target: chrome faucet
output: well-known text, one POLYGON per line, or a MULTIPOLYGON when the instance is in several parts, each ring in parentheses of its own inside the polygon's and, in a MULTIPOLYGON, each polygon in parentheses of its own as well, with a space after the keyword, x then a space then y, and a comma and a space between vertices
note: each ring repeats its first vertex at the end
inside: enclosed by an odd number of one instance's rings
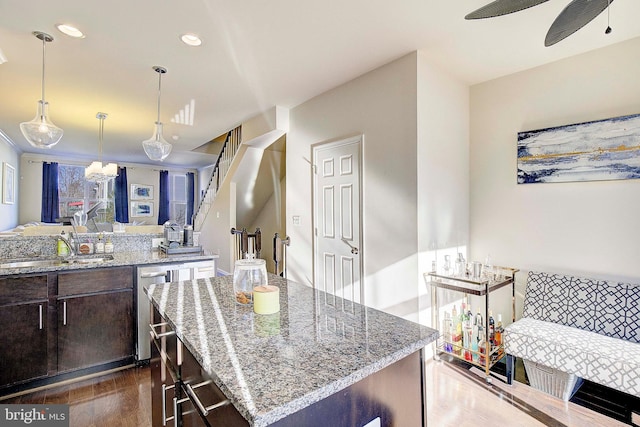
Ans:
POLYGON ((62 236, 58 236, 58 238, 64 242, 68 248, 69 250, 69 254, 70 256, 74 256, 76 255, 76 251, 74 247, 74 245, 71 240, 74 237, 70 236, 68 240, 66 237, 62 236))

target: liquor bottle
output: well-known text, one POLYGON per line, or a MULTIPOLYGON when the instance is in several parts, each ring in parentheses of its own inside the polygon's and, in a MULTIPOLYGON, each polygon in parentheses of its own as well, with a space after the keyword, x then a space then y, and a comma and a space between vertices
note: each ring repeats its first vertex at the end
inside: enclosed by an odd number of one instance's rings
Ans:
POLYGON ((492 312, 493 311, 489 310, 489 341, 492 348, 495 344, 495 322, 493 317, 492 316, 492 312))
POLYGON ((478 342, 479 352, 480 354, 479 359, 479 363, 482 365, 486 365, 486 355, 487 349, 485 337, 484 328, 480 325, 478 329, 478 334, 480 339, 478 342))
POLYGON ((505 350, 501 347, 502 343, 502 337, 504 330, 502 323, 502 318, 501 314, 498 314, 498 318, 497 325, 495 333, 495 338, 496 346, 500 347, 497 353, 496 356, 497 359, 501 358, 505 350))
POLYGON ((479 311, 474 318, 473 327, 473 331, 472 350, 473 360, 477 362, 478 360, 478 354, 479 348, 478 343, 480 339, 479 331, 483 324, 483 320, 482 316, 479 311))
POLYGON ((453 352, 457 355, 461 355, 462 347, 461 349, 462 343, 462 325, 455 306, 454 305, 452 312, 452 320, 453 324, 452 329, 452 334, 453 352))
POLYGON ((452 353, 451 336, 451 324, 452 326, 451 318, 449 313, 445 311, 444 315, 443 326, 443 348, 445 352, 452 353))

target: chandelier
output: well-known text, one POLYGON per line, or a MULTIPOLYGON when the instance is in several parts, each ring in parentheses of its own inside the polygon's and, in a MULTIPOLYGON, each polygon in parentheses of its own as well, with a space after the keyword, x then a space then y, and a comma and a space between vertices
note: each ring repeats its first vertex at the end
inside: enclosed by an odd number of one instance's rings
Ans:
POLYGON ((99 161, 92 162, 85 170, 85 179, 94 182, 106 182, 116 177, 118 168, 116 163, 109 163, 103 166, 102 159, 103 136, 104 130, 104 121, 108 116, 106 113, 98 112, 96 116, 100 121, 99 130, 99 161))
POLYGON ((20 130, 29 143, 36 148, 51 148, 59 142, 63 135, 63 130, 52 123, 48 117, 48 108, 49 104, 45 100, 45 47, 47 42, 53 42, 53 37, 48 34, 34 30, 33 35, 43 42, 42 78, 41 83, 42 97, 38 102, 37 112, 35 117, 30 121, 20 123, 20 130))
POLYGON ((163 125, 160 121, 160 109, 161 87, 161 78, 167 71, 164 67, 158 66, 154 66, 153 68, 158 74, 159 78, 158 91, 157 120, 155 124, 154 132, 151 138, 142 142, 143 148, 146 154, 150 160, 158 161, 162 161, 171 153, 172 145, 165 140, 162 135, 163 129, 163 125))

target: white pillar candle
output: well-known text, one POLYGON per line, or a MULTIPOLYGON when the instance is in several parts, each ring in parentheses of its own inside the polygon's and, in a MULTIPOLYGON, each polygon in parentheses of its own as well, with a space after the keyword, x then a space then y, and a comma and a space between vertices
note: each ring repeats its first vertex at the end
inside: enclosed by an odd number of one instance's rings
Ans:
POLYGON ((279 301, 279 289, 277 286, 269 285, 262 285, 253 288, 254 312, 258 314, 272 314, 277 312, 280 310, 279 301))

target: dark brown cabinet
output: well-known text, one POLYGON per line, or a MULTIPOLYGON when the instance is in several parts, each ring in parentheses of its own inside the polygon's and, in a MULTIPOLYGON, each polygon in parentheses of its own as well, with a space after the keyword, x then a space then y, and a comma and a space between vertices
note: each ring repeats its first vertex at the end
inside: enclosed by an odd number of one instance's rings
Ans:
POLYGON ((179 408, 183 422, 183 427, 190 427, 211 425, 212 426, 245 427, 249 425, 245 418, 235 408, 202 368, 191 353, 185 347, 181 372, 181 387, 184 398, 180 400, 181 404, 179 408))
POLYGON ((133 357, 134 351, 133 269, 129 267, 115 267, 62 273, 58 273, 57 324, 58 335, 57 358, 58 372, 62 372, 95 366, 133 357))
POLYGON ((228 427, 248 426, 248 423, 207 375, 187 348, 182 343, 154 307, 152 316, 154 329, 151 348, 152 418, 153 426, 177 425, 184 427, 222 426, 228 427))
POLYGON ((47 319, 48 309, 48 281, 46 275, 29 276, 5 278, 0 279, 0 336, 0 358, 2 365, 0 372, 0 387, 10 384, 22 382, 34 378, 45 377, 48 373, 48 323, 47 319))

